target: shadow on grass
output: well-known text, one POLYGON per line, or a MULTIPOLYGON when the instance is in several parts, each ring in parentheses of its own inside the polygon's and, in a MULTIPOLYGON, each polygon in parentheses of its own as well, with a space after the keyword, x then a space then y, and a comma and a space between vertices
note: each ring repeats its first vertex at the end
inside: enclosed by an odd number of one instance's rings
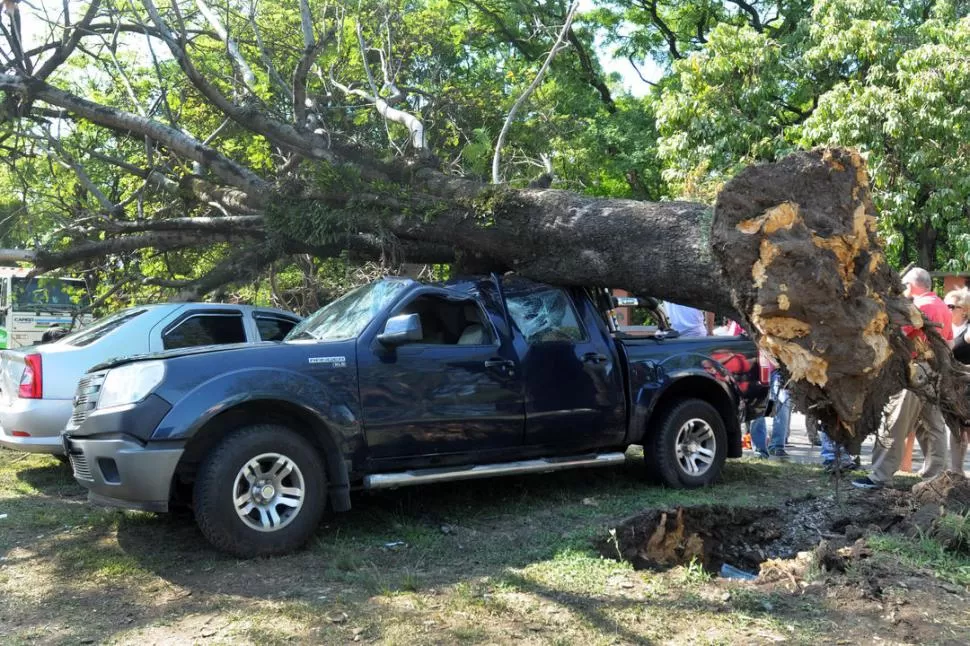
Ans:
MULTIPOLYGON (((644 484, 636 462, 623 468, 581 471, 464 482, 354 495, 352 512, 328 517, 305 551, 282 557, 245 562, 213 550, 187 514, 160 516, 88 509, 87 524, 38 539, 10 559, 10 564, 42 563, 52 579, 62 583, 44 598, 42 606, 65 612, 97 603, 99 618, 119 621, 122 631, 176 620, 202 608, 211 611, 219 606, 221 595, 231 595, 233 604, 282 600, 302 603, 322 617, 338 608, 372 603, 375 596, 452 587, 471 580, 512 578, 516 586, 569 607, 594 629, 610 636, 619 629, 600 604, 627 604, 613 599, 592 603, 583 595, 546 588, 514 573, 520 569, 550 559, 565 548, 595 553, 591 540, 602 537, 622 518, 647 508, 688 504, 764 504, 825 486, 817 470, 795 467, 783 469, 771 463, 729 463, 721 486, 693 491, 671 490, 644 484), (185 595, 147 605, 139 602, 137 617, 131 618, 132 601, 123 591, 159 580, 185 595)), ((54 516, 77 513, 74 483, 54 465, 22 470, 17 474, 42 494, 24 500, 54 516)), ((70 637, 107 639, 119 629, 85 625, 70 628, 70 637)), ((13 628, 49 621, 51 611, 16 612, 13 628)), ((621 639, 644 643, 635 633, 621 632, 621 639)), ((38 528, 28 519, 23 535, 38 528)))
POLYGON ((75 498, 75 497, 86 496, 86 490, 74 479, 72 470, 69 464, 58 461, 53 461, 43 466, 30 467, 17 471, 17 477, 44 495, 75 498))

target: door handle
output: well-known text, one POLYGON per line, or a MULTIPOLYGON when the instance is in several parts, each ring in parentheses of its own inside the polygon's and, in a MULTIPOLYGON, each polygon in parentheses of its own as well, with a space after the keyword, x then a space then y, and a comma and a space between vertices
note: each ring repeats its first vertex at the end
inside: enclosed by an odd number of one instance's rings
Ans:
POLYGON ((590 352, 583 355, 582 359, 584 362, 596 364, 605 363, 610 359, 604 354, 590 352))
POLYGON ((515 363, 510 360, 500 359, 492 359, 484 361, 484 366, 487 368, 501 367, 508 368, 513 368, 515 363))
POLYGON ((492 359, 484 361, 484 366, 488 369, 498 368, 506 377, 513 378, 515 377, 515 364, 513 361, 504 359, 492 359))

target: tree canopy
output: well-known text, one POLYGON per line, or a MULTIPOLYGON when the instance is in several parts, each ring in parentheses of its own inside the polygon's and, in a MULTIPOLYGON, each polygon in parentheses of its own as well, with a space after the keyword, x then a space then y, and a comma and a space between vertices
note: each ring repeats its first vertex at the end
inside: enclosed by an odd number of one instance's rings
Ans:
MULTIPOLYGON (((496 139, 511 105, 535 78, 570 10, 567 1, 445 0, 339 3, 304 0, 270 4, 256 0, 96 1, 37 7, 6 2, 0 45, 0 126, 3 245, 42 267, 75 266, 101 278, 101 293, 147 297, 146 289, 197 295, 279 268, 285 277, 294 257, 311 253, 313 270, 335 275, 319 259, 403 261, 452 260, 455 251, 410 240, 386 220, 395 208, 430 220, 442 206, 416 200, 403 175, 425 166, 454 177, 488 181, 496 139)), ((583 4, 542 81, 513 121, 501 156, 500 179, 509 186, 524 186, 542 173, 558 187, 594 196, 657 200, 684 197, 711 204, 720 186, 744 166, 817 145, 857 146, 868 159, 883 237, 892 263, 961 270, 970 264, 970 176, 967 129, 970 112, 970 4, 952 0, 888 3, 865 0, 780 1, 602 0, 583 4), (627 64, 645 75, 630 94, 615 70, 627 64)))

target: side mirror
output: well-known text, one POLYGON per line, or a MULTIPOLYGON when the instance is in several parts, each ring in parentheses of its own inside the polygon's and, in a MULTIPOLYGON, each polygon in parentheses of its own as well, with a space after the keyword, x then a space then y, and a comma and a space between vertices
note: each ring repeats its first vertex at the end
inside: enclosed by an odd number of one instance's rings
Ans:
POLYGON ((413 313, 411 314, 402 314, 389 318, 382 333, 377 336, 377 340, 383 345, 392 347, 412 342, 419 342, 423 337, 423 332, 420 318, 418 314, 413 313))

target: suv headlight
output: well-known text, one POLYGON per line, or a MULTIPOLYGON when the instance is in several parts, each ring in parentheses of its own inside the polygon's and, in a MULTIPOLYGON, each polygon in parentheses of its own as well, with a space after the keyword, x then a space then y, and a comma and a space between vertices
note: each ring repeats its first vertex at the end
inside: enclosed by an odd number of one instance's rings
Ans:
POLYGON ((148 396, 163 380, 165 372, 165 364, 161 361, 146 361, 133 363, 109 370, 101 388, 98 400, 97 409, 103 409, 137 402, 148 396))

